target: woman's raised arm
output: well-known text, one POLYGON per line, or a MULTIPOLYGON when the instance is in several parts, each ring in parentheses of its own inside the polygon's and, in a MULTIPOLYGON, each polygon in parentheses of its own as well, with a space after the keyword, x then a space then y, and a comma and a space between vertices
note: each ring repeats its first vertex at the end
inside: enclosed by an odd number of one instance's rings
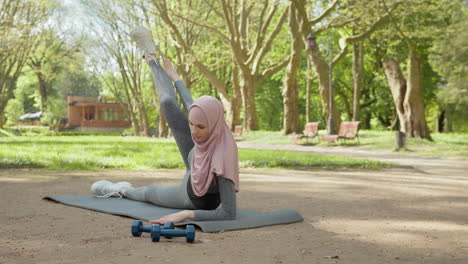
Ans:
POLYGON ((189 91, 183 82, 172 64, 169 59, 164 59, 164 69, 169 77, 173 81, 176 88, 182 100, 182 102, 186 111, 189 111, 191 105, 192 105, 193 101, 192 97, 189 91))

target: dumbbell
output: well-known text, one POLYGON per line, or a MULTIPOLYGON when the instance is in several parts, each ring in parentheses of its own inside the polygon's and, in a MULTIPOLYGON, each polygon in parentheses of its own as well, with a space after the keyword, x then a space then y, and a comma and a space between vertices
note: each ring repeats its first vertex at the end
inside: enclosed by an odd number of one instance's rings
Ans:
POLYGON ((153 228, 152 237, 152 241, 155 242, 159 242, 160 238, 160 236, 163 236, 167 238, 178 237, 186 237, 186 242, 193 242, 195 239, 195 227, 192 225, 187 225, 185 230, 168 229, 162 228, 158 225, 154 225, 153 228))
MULTIPOLYGON (((134 221, 131 227, 131 232, 134 237, 141 237, 141 236, 143 232, 147 232, 151 234, 152 241, 155 242, 154 238, 156 233, 157 232, 158 234, 158 240, 156 241, 159 241, 159 231, 156 231, 157 226, 157 230, 166 229, 173 229, 175 225, 171 222, 167 222, 162 228, 158 225, 152 225, 144 226, 142 221, 134 221)), ((171 237, 167 237, 165 238, 169 238, 171 237)))

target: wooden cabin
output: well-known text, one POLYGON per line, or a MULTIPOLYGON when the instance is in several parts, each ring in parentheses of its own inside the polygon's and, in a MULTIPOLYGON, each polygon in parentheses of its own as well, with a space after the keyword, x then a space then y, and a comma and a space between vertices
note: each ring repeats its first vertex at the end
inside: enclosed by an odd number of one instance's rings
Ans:
POLYGON ((120 131, 131 126, 128 110, 128 104, 115 101, 115 100, 104 99, 101 97, 95 98, 93 97, 67 96, 68 110, 68 122, 67 127, 71 127, 81 131, 97 131, 101 132, 110 131, 120 131))

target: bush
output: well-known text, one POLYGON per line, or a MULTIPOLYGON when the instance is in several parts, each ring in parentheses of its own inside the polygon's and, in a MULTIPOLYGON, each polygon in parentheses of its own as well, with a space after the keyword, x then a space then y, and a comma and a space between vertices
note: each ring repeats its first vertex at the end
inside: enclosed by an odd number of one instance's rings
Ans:
POLYGON ((57 132, 53 131, 47 131, 49 132, 42 133, 42 135, 47 136, 120 136, 121 134, 117 132, 112 133, 104 132, 89 132, 69 131, 61 131, 57 132))
POLYGON ((15 136, 17 135, 14 130, 8 129, 0 129, 0 137, 10 137, 15 136))
POLYGON ((22 135, 40 135, 46 133, 50 131, 50 127, 48 126, 12 126, 11 128, 17 131, 22 135))
POLYGON ((6 125, 15 125, 17 121, 18 121, 20 116, 24 114, 23 106, 21 102, 16 99, 12 99, 14 100, 9 100, 5 109, 5 115, 7 119, 6 125))

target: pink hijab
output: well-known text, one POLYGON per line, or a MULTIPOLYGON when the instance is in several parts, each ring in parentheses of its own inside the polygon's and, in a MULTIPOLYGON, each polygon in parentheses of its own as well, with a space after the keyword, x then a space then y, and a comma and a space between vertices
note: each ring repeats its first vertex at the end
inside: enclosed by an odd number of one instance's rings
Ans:
POLYGON ((229 128, 224 119, 224 114, 223 107, 220 101, 213 97, 209 96, 202 96, 194 101, 189 111, 192 119, 207 121, 210 135, 205 142, 197 142, 193 139, 195 146, 192 154, 191 167, 191 181, 194 194, 198 196, 202 196, 206 193, 212 182, 214 174, 229 179, 234 183, 236 191, 239 191, 239 179, 238 156, 238 152, 236 143, 229 128))

